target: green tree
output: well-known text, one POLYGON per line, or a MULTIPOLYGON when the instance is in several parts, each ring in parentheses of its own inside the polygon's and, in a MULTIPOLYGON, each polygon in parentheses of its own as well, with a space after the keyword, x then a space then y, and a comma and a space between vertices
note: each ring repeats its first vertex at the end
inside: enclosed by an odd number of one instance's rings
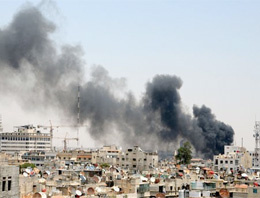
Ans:
POLYGON ((111 166, 107 163, 103 163, 99 165, 102 167, 100 168, 107 168, 111 166))
POLYGON ((175 157, 177 161, 178 159, 179 164, 190 164, 190 162, 192 158, 191 153, 192 155, 192 148, 190 143, 189 142, 185 142, 182 148, 181 146, 178 150, 178 154, 175 157))

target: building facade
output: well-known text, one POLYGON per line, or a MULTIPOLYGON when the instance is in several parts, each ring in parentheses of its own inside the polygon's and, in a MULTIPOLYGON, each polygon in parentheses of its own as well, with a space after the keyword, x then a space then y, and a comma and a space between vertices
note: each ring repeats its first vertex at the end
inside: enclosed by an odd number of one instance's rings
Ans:
POLYGON ((118 158, 117 159, 117 165, 123 168, 138 171, 136 170, 143 171, 150 170, 157 167, 158 165, 158 153, 156 152, 144 152, 140 147, 136 146, 132 147, 134 148, 127 149, 125 153, 120 154, 118 158))
POLYGON ((32 151, 41 152, 41 151, 45 152, 51 150, 51 137, 49 133, 42 133, 33 126, 31 125, 24 125, 26 126, 21 126, 17 128, 17 131, 13 132, 4 132, 0 133, 0 150, 1 152, 5 152, 9 154, 15 154, 15 153, 32 151))
POLYGON ((5 164, 0 164, 0 198, 18 198, 20 197, 19 192, 19 167, 5 164))
POLYGON ((101 148, 97 150, 92 152, 92 163, 95 164, 107 163, 111 165, 116 165, 117 163, 117 159, 119 155, 120 155, 122 151, 117 146, 113 145, 108 145, 110 146, 104 146, 101 148))

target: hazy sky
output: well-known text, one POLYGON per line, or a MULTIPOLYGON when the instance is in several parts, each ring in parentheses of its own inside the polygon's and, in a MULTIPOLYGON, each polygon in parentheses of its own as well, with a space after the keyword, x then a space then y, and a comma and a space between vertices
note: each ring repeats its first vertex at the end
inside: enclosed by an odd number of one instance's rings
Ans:
MULTIPOLYGON (((181 92, 182 100, 190 113, 194 104, 199 105, 204 104, 211 108, 218 119, 232 126, 235 131, 236 144, 241 145, 241 138, 244 137, 244 144, 249 150, 254 148, 253 129, 255 118, 260 120, 260 31, 260 1, 240 0, 195 1, 173 0, 165 1, 161 0, 155 1, 150 0, 128 1, 97 0, 89 1, 63 0, 61 1, 47 1, 40 7, 44 14, 55 22, 58 28, 53 37, 57 45, 65 43, 80 45, 84 48, 87 71, 92 64, 99 64, 105 67, 113 77, 126 77, 128 89, 133 91, 136 96, 140 98, 145 89, 145 84, 157 74, 173 74, 179 76, 184 82, 181 92)), ((0 0, 0 28, 7 26, 16 12, 29 1, 15 0, 0 0)), ((13 117, 13 125, 17 124, 18 117, 11 111, 7 113, 1 103, 0 110, 4 111, 3 116, 9 121, 13 117)), ((41 1, 34 1, 30 4, 38 5, 41 1)), ((28 117, 28 122, 32 115, 22 115, 28 117)), ((17 108, 14 104, 13 108, 17 108)))

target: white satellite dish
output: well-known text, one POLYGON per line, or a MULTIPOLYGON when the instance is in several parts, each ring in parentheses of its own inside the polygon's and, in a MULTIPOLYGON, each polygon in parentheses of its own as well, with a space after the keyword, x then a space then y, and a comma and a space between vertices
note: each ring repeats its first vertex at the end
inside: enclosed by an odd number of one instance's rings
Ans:
POLYGON ((152 176, 150 180, 153 184, 155 182, 155 178, 153 177, 152 176))
POLYGON ((101 193, 102 191, 102 189, 100 187, 96 187, 95 189, 97 193, 101 193))
POLYGON ((243 177, 247 177, 249 176, 245 173, 242 173, 241 176, 243 177))
POLYGON ((28 177, 29 176, 27 172, 24 172, 23 175, 24 177, 28 177))
POLYGON ((120 191, 119 187, 116 186, 113 188, 115 192, 119 192, 120 191))
POLYGON ((82 192, 78 190, 76 190, 76 195, 81 196, 82 194, 82 192))
POLYGON ((41 192, 38 193, 41 195, 41 198, 47 198, 47 195, 45 193, 41 192))

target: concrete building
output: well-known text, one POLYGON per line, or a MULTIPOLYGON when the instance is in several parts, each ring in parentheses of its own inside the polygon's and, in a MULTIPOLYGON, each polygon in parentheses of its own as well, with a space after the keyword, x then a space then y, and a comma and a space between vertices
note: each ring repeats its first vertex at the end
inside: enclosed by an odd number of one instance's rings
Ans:
POLYGON ((19 167, 5 164, 0 164, 0 198, 19 198, 19 167))
POLYGON ((243 169, 247 169, 252 167, 252 157, 251 157, 249 152, 243 147, 235 146, 225 146, 224 153, 223 155, 215 155, 214 158, 213 162, 214 164, 214 170, 217 171, 222 171, 224 170, 236 172, 238 170, 243 169))
POLYGON ((57 154, 57 158, 61 161, 65 161, 63 162, 67 165, 77 163, 83 163, 81 162, 87 163, 91 163, 92 157, 92 153, 90 151, 78 150, 73 150, 71 151, 61 152, 57 154))
POLYGON ((122 151, 118 147, 114 145, 109 145, 111 146, 104 146, 101 148, 97 150, 92 152, 92 163, 94 164, 98 163, 99 164, 103 163, 107 163, 111 165, 116 165, 117 163, 117 159, 119 155, 120 155, 122 151))
POLYGON ((118 158, 117 159, 117 165, 123 168, 138 171, 136 170, 142 171, 149 170, 154 168, 158 166, 158 153, 156 152, 144 152, 140 147, 136 146, 132 147, 134 148, 127 149, 125 153, 120 154, 118 158))
POLYGON ((31 152, 27 152, 22 155, 21 158, 23 160, 29 161, 31 163, 35 164, 38 168, 42 167, 48 163, 56 159, 56 152, 48 151, 50 152, 41 152, 29 151, 31 152))
POLYGON ((41 132, 31 125, 24 125, 26 126, 21 126, 17 128, 17 131, 13 132, 6 132, 0 133, 0 151, 5 152, 9 154, 13 154, 21 152, 32 151, 41 152, 41 151, 45 152, 51 150, 51 138, 49 133, 41 133, 41 132))
POLYGON ((239 160, 240 165, 241 163, 242 168, 249 169, 247 168, 252 168, 254 160, 251 155, 249 151, 247 151, 245 147, 236 146, 232 145, 233 146, 227 146, 227 144, 224 148, 224 155, 235 154, 239 160))

